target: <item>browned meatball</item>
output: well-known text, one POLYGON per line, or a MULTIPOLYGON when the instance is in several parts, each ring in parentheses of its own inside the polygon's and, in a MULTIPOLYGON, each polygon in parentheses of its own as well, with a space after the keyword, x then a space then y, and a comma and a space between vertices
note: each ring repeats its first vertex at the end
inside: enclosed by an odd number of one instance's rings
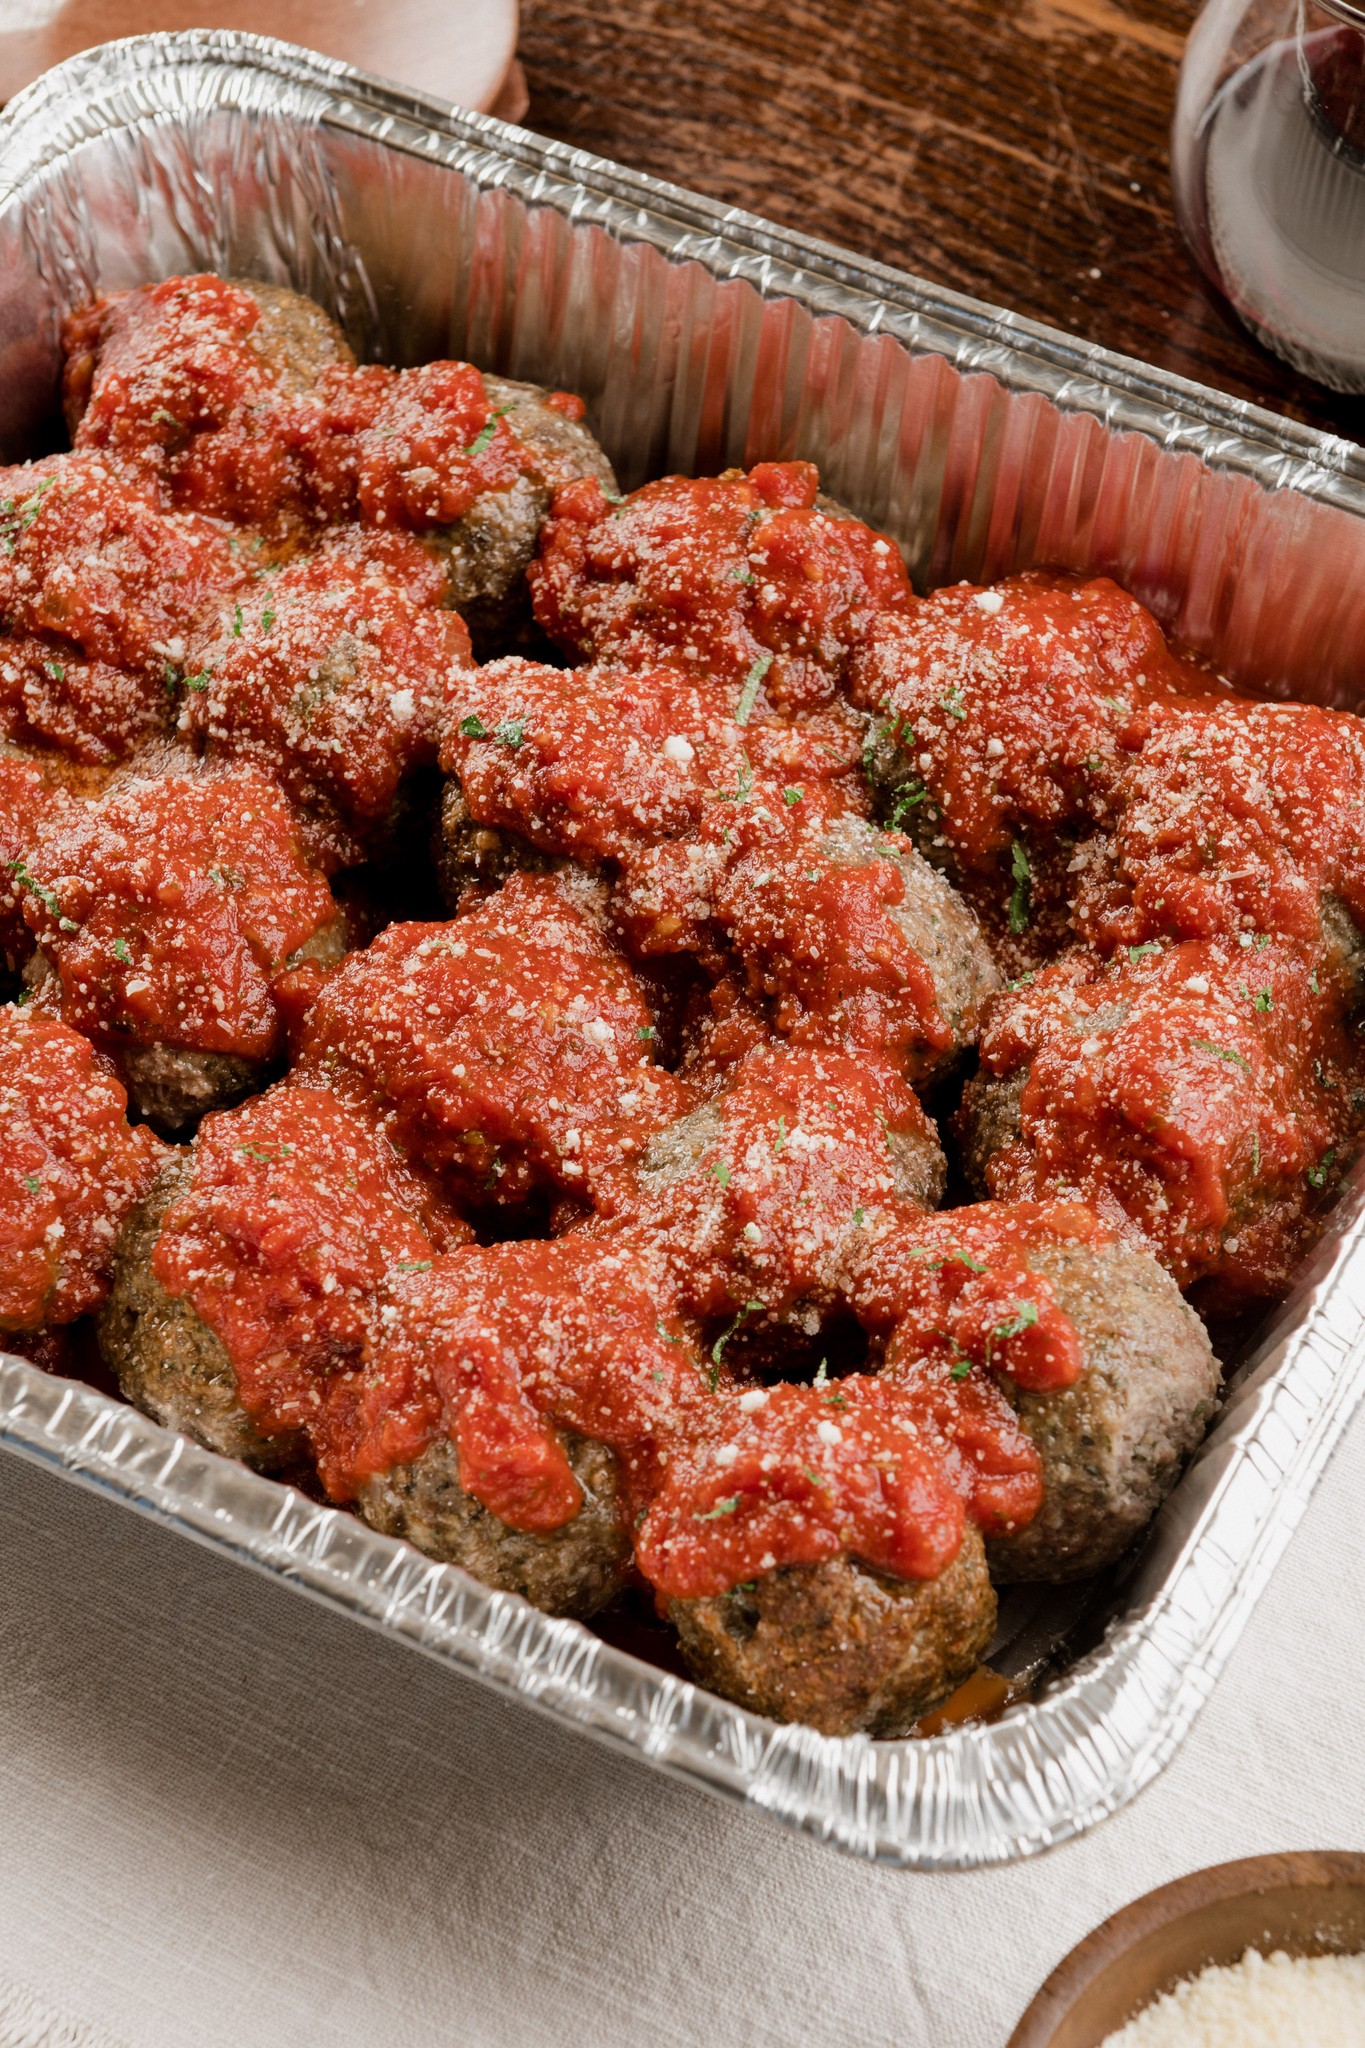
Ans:
POLYGON ((1081 1200, 1104 1216, 1122 1216, 1205 1312, 1237 1312, 1282 1296, 1321 1225, 1324 1201, 1357 1148, 1364 1106, 1359 1038, 1345 1023, 1318 956, 1307 948, 1246 932, 1247 945, 1220 940, 1126 948, 1120 958, 1100 964, 1077 952, 1014 987, 992 1006, 980 1037, 981 1071, 968 1086, 958 1122, 972 1184, 1002 1201, 1081 1200))
POLYGON ((996 1608, 979 1533, 969 1525, 957 1556, 934 1580, 896 1580, 845 1557, 820 1565, 783 1568, 715 1598, 670 1602, 669 1613, 689 1669, 699 1682, 756 1713, 781 1721, 800 1721, 828 1735, 902 1736, 967 1677, 979 1661, 994 1630, 996 1608))
POLYGON ((992 1574, 998 1582, 1025 1580, 1064 1581, 1088 1576, 1118 1559, 1146 1526, 1177 1479, 1182 1461, 1202 1440, 1215 1406, 1221 1371, 1202 1324, 1158 1262, 1149 1255, 1117 1243, 1108 1245, 1054 1244, 1030 1248, 1027 1265, 1050 1281, 1057 1303, 1076 1327, 1086 1363, 1080 1380, 1059 1392, 1022 1392, 1007 1378, 1000 1382, 1042 1461, 1045 1495, 1040 1513, 1022 1532, 987 1546, 992 1574))
POLYGON ((841 1052, 776 1044, 756 1047, 731 1070, 720 1093, 651 1137, 642 1157, 629 1206, 657 1240, 659 1256, 687 1313, 730 1324, 740 1306, 746 1343, 763 1332, 816 1336, 845 1310, 849 1266, 883 1210, 895 1202, 928 1203, 943 1192, 944 1161, 935 1130, 912 1093, 893 1075, 841 1052))
POLYGON ((323 970, 339 962, 346 948, 346 929, 324 877, 309 858, 300 821, 274 784, 247 764, 214 772, 140 770, 115 779, 98 799, 40 815, 16 873, 24 887, 23 914, 39 945, 24 971, 39 1003, 83 1031, 115 1061, 136 1108, 166 1135, 175 1135, 210 1107, 224 1106, 263 1084, 284 1052, 289 1005, 315 992, 323 970))
POLYGON ((525 577, 557 487, 580 477, 593 477, 613 494, 617 487, 611 464, 587 427, 546 403, 547 392, 535 385, 485 374, 484 385, 492 412, 505 411, 520 443, 529 451, 531 463, 509 488, 484 493, 457 522, 430 530, 430 544, 448 570, 448 602, 464 616, 479 657, 510 651, 530 625, 530 603, 525 577))
POLYGON ((221 1339, 202 1321, 187 1299, 170 1297, 155 1275, 151 1259, 168 1209, 187 1191, 193 1172, 191 1160, 182 1154, 164 1168, 147 1197, 126 1223, 115 1252, 112 1291, 99 1323, 101 1349, 126 1399, 153 1419, 214 1451, 265 1471, 277 1471, 298 1461, 302 1445, 296 1436, 266 1437, 259 1432, 240 1402, 234 1369, 221 1339))
MULTIPOLYGON (((165 423, 207 419, 217 392, 204 375, 198 352, 208 343, 265 377, 283 397, 299 397, 311 392, 325 369, 354 367, 354 356, 336 323, 312 300, 285 287, 256 280, 189 277, 102 297, 69 318, 64 331, 63 403, 68 431, 77 441, 92 396, 114 376, 131 392, 151 378, 158 382, 156 397, 172 401, 182 409, 165 423), (253 303, 257 317, 249 332, 241 331, 252 316, 234 320, 243 297, 253 303)), ((101 441, 107 437, 107 425, 101 419, 94 430, 101 441)))
POLYGON ((472 816, 458 779, 451 777, 443 786, 438 827, 433 837, 432 851, 439 891, 453 913, 467 890, 472 889, 497 890, 514 871, 542 871, 558 864, 517 835, 496 827, 479 824, 472 816))
POLYGON ((616 1460, 606 1446, 566 1431, 563 1446, 585 1499, 574 1519, 549 1533, 527 1533, 509 1527, 461 1486, 455 1444, 442 1435, 413 1461, 362 1483, 356 1504, 365 1521, 386 1535, 400 1537, 440 1562, 457 1565, 494 1590, 518 1594, 546 1613, 586 1616, 598 1610, 622 1590, 632 1551, 619 1503, 616 1460))
POLYGON ((314 300, 290 288, 253 279, 236 279, 229 281, 255 302, 260 322, 246 339, 246 346, 256 355, 284 394, 297 397, 313 390, 322 372, 330 368, 354 368, 355 357, 338 324, 314 300))
POLYGON ((263 1086, 268 1076, 264 1064, 229 1054, 204 1053, 164 1044, 129 1045, 119 1050, 118 1065, 133 1104, 154 1128, 170 1137, 191 1129, 206 1112, 236 1104, 263 1086))
POLYGON ((876 861, 891 861, 905 884, 903 900, 887 913, 930 970, 939 1008, 952 1033, 956 1051, 972 1041, 982 1007, 1001 988, 1001 979, 974 913, 947 880, 916 851, 900 848, 864 820, 848 816, 830 827, 821 849, 838 866, 865 867, 876 861))
POLYGON ((1028 1076, 1026 1071, 999 1077, 981 1070, 970 1078, 966 1086, 957 1131, 960 1140, 962 1161, 970 1187, 984 1198, 991 1196, 991 1163, 996 1155, 1022 1139, 1022 1099, 1028 1076))

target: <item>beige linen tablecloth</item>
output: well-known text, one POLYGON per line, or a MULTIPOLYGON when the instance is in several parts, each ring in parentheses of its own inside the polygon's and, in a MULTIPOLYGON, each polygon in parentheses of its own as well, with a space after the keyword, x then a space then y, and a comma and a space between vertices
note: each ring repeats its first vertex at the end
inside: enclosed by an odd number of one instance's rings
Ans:
POLYGON ((1013 1869, 935 1879, 863 1866, 595 1746, 108 1504, 0 1455, 0 2043, 5 2048, 390 2048, 388 2044, 788 2048, 999 2048, 1040 1978, 1091 1924, 1148 1887, 1216 1859, 1297 1846, 1365 1847, 1365 1415, 1346 1439, 1212 1701, 1170 1770, 1134 1806, 1078 1843, 1013 1869))

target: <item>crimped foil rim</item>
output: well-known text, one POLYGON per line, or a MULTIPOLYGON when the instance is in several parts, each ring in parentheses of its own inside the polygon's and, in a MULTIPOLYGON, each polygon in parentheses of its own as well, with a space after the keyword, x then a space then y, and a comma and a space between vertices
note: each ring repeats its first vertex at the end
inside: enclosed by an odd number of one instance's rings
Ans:
MULTIPOLYGON (((551 1619, 332 1510, 191 1445, 107 1396, 0 1358, 0 1442, 621 1748, 855 1854, 905 1866, 941 1870, 1004 1862, 1058 1845, 1120 1807, 1161 1771, 1207 1696, 1365 1386, 1365 1338, 1354 1306, 1365 1221, 1358 1188, 1339 1207, 1333 1233, 1156 1525, 1135 1571, 1123 1620, 1038 1701, 1011 1709, 993 1726, 959 1728, 930 1740, 877 1743, 770 1724, 603 1643, 576 1623, 551 1619)), ((267 39, 202 31, 119 43, 71 60, 20 95, 0 122, 0 214, 69 150, 116 127, 175 123, 212 110, 275 111, 286 88, 293 118, 327 124, 460 170, 468 178, 687 261, 897 340, 1101 422, 1278 489, 1365 514, 1365 454, 1351 445, 1005 313, 480 116, 465 114, 267 39)))
POLYGON ((765 296, 793 296, 814 312, 835 310, 865 333, 889 333, 913 350, 945 355, 960 371, 989 373, 1008 390, 1037 392, 1065 412, 1084 412, 1113 432, 1138 431, 1167 452, 1194 452, 1207 467, 1249 476, 1268 490, 1288 490, 1365 514, 1365 448, 1041 323, 797 232, 592 154, 414 92, 320 55, 270 38, 229 31, 191 30, 129 38, 95 47, 51 69, 14 98, 0 116, 0 206, 43 165, 117 124, 183 111, 198 98, 206 109, 233 105, 231 71, 242 74, 244 104, 253 100, 252 76, 281 80, 308 94, 312 118, 457 170, 484 188, 503 187, 532 205, 565 200, 557 209, 575 223, 593 223, 623 241, 648 241, 679 262, 696 259, 718 277, 744 279, 765 296), (176 73, 186 103, 173 110, 138 101, 138 88, 171 71, 176 73))

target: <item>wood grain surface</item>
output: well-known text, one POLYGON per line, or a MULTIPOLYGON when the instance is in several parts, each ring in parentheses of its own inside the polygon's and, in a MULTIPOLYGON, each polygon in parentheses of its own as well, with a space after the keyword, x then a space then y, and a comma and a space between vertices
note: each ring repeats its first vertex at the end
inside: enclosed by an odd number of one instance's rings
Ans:
POLYGON ((698 190, 1341 434, 1365 440, 1365 401, 1338 398, 1263 353, 1206 291, 1174 225, 1166 141, 1179 58, 1195 9, 1187 0, 970 0, 956 7, 919 0, 774 0, 747 8, 725 0, 523 0, 521 55, 528 73, 531 128, 698 190))

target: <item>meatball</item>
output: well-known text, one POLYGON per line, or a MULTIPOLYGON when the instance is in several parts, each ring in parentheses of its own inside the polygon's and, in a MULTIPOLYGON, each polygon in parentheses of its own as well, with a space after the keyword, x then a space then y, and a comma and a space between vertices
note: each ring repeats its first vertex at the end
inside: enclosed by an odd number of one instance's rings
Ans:
POLYGON ((1337 1002, 1355 1000, 1365 918, 1365 865, 1356 824, 1365 803, 1365 722, 1355 715, 1304 704, 1185 698, 1163 703, 1116 785, 1113 826, 1098 843, 1077 850, 1072 921, 1089 945, 1105 957, 1152 942, 1266 936, 1311 948, 1340 989, 1337 1002))
POLYGON ((149 482, 124 474, 100 453, 80 451, 0 472, 0 610, 10 635, 0 646, 0 712, 11 738, 57 744, 90 762, 121 761, 173 720, 187 636, 198 614, 244 593, 250 579, 220 526, 191 512, 165 512, 149 482))
POLYGON ((321 524, 351 523, 415 534, 443 574, 444 601, 466 614, 479 645, 514 639, 530 614, 524 575, 557 486, 586 477, 615 493, 611 466, 583 422, 578 399, 481 373, 469 364, 437 363, 399 372, 375 365, 357 369, 340 333, 319 307, 279 287, 198 275, 101 300, 67 323, 65 395, 77 447, 106 449, 128 471, 155 477, 177 505, 256 526, 277 561, 310 544, 321 524))
POLYGON ((748 1338, 767 1326, 787 1326, 814 1336, 844 1301, 850 1253, 888 1203, 931 1203, 941 1197, 945 1167, 936 1134, 913 1094, 895 1075, 831 1050, 773 1045, 752 1051, 734 1067, 719 1095, 651 1138, 634 1181, 618 1198, 625 1213, 654 1233, 678 1299, 692 1314, 731 1321, 737 1309, 748 1338))
POLYGON ((582 402, 565 394, 482 374, 469 363, 437 362, 399 371, 376 367, 327 374, 310 404, 297 410, 296 446, 304 499, 315 516, 417 535, 445 573, 445 600, 466 615, 478 652, 505 651, 529 619, 526 570, 556 487, 583 476, 614 491, 610 465, 582 422, 582 402))
POLYGON ((628 964, 605 937, 572 878, 515 874, 499 892, 448 923, 393 925, 347 963, 314 1005, 302 1035, 298 1075, 370 1105, 395 1143, 443 1176, 453 1191, 485 1204, 523 1203, 533 1195, 590 1196, 598 1176, 639 1155, 651 1131, 668 1121, 680 1104, 677 1083, 652 1063, 652 1014, 628 964))
POLYGON ((779 1718, 802 1718, 829 1733, 900 1732, 949 1692, 974 1665, 993 1629, 995 1609, 978 1531, 968 1522, 951 1474, 901 1391, 878 1379, 852 1375, 830 1382, 718 1391, 708 1426, 674 1449, 636 1539, 637 1562, 677 1627, 685 1657, 697 1674, 746 1706, 779 1718))
POLYGON ((583 1497, 576 1515, 560 1527, 546 1531, 521 1531, 500 1520, 461 1485, 457 1449, 447 1436, 439 1436, 415 1460, 362 1481, 355 1504, 364 1519, 383 1534, 401 1537, 440 1562, 457 1565, 494 1590, 518 1594, 546 1613, 588 1616, 623 1590, 632 1550, 621 1512, 615 1457, 602 1444, 565 1432, 564 1450, 583 1497))
POLYGON ((475 820, 458 779, 449 779, 442 787, 438 826, 433 836, 432 857, 442 901, 455 913, 468 891, 487 893, 499 889, 510 876, 518 871, 539 872, 557 865, 517 835, 475 820))
POLYGON ((1029 1075, 1027 1069, 1001 1077, 980 1071, 970 1077, 965 1087, 963 1113, 957 1120, 962 1162, 969 1186, 985 1198, 996 1192, 993 1161, 1023 1140, 1022 1102, 1029 1075))
POLYGON ((800 710, 833 700, 853 652, 879 614, 908 608, 914 601, 903 563, 892 543, 858 522, 817 506, 818 476, 813 464, 762 463, 747 474, 735 471, 710 479, 667 478, 646 485, 615 506, 593 481, 560 491, 530 580, 537 619, 551 637, 580 659, 641 667, 664 661, 688 668, 728 690, 735 704, 800 710))
POLYGON ((355 358, 338 324, 312 299, 289 288, 253 279, 230 279, 228 288, 246 295, 256 307, 257 321, 244 337, 244 344, 259 360, 279 390, 288 396, 300 396, 313 391, 323 370, 354 367, 355 358))
POLYGON ((258 281, 201 275, 180 277, 102 297, 68 317, 63 332, 63 402, 68 430, 78 445, 146 446, 149 450, 172 451, 187 432, 209 432, 230 410, 277 393, 296 398, 312 391, 323 369, 354 367, 354 358, 338 327, 315 302, 287 288, 258 281))
POLYGON ((439 712, 454 678, 469 662, 469 636, 456 616, 415 605, 399 589, 358 566, 323 557, 288 568, 258 584, 247 602, 228 606, 196 640, 189 657, 195 671, 183 693, 179 729, 214 756, 256 760, 302 805, 331 829, 341 852, 354 861, 391 819, 401 791, 417 768, 435 763, 439 712))
POLYGON ((24 915, 40 949, 27 969, 41 1003, 91 1035, 119 1065, 140 1110, 168 1134, 261 1081, 284 1047, 286 1012, 315 993, 325 967, 344 951, 344 930, 326 882, 307 862, 295 820, 275 786, 253 768, 239 767, 216 775, 122 775, 93 803, 65 808, 39 824, 18 876, 24 887, 24 915))
POLYGON ((900 877, 904 893, 889 914, 893 923, 929 968, 938 1007, 952 1036, 955 1050, 972 1042, 979 1017, 987 1001, 1002 985, 976 919, 961 897, 915 852, 857 819, 847 818, 833 824, 822 843, 822 851, 836 866, 866 869, 878 860, 889 860, 900 877))
POLYGON ((867 762, 894 824, 913 834, 926 856, 950 872, 1015 971, 1052 956, 1066 940, 1072 847, 1114 816, 1116 786, 1131 748, 1140 745, 1158 700, 1214 687, 1212 677, 1171 655, 1151 614, 1111 582, 1030 572, 983 591, 964 584, 941 590, 904 612, 876 621, 849 668, 849 696, 875 718, 867 762))
POLYGON ((978 1532, 969 1526, 958 1554, 934 1580, 895 1579, 845 1556, 820 1564, 782 1568, 712 1598, 668 1603, 686 1664, 697 1681, 754 1713, 779 1721, 803 1723, 829 1736, 904 1737, 919 1718, 946 1699, 979 1664, 995 1628, 996 1606, 978 1532))
MULTIPOLYGON (((127 1043, 116 1047, 116 1062, 137 1110, 155 1129, 174 1139, 192 1129, 206 1112, 240 1102, 261 1086, 267 1070, 260 1060, 160 1043, 145 1045, 127 1043)), ((41 998, 46 983, 40 978, 35 983, 41 998)))
POLYGON ((810 838, 791 808, 776 830, 744 822, 732 830, 723 877, 714 885, 715 917, 745 967, 752 988, 773 1000, 777 1030, 796 1038, 819 1037, 877 1056, 917 1083, 929 1079, 971 1042, 982 1005, 1000 982, 974 918, 952 889, 899 835, 879 834, 862 819, 841 816, 810 838))
POLYGON ((31 876, 24 855, 37 836, 40 825, 69 811, 75 798, 96 796, 107 778, 102 771, 79 766, 58 754, 33 752, 0 744, 0 969, 13 974, 22 968, 35 951, 35 940, 22 911, 31 876))
POLYGON ((825 822, 861 805, 859 726, 839 709, 793 718, 754 712, 739 723, 725 694, 679 667, 561 669, 512 657, 454 680, 440 757, 453 779, 447 786, 440 865, 448 895, 514 868, 566 858, 602 871, 613 885, 615 928, 636 956, 701 954, 715 970, 723 964, 717 897, 727 866, 753 841, 764 849, 774 842, 795 856, 825 822))
POLYGON ((1148 1524, 1208 1427, 1216 1402, 1221 1372, 1201 1321, 1150 1255, 1116 1244, 1036 1246, 1027 1256, 1032 1271, 1043 1276, 1078 1334, 1085 1365, 1080 1378, 1068 1388, 1027 1392, 1005 1377, 1001 1384, 1042 1461, 1044 1497, 1040 1511, 1024 1530, 987 1545, 992 1574, 998 1582, 1025 1580, 1061 1581, 1086 1577, 1118 1559, 1148 1524))
MULTIPOLYGON (((402 1164, 372 1128, 328 1093, 282 1085, 234 1110, 205 1118, 191 1148, 170 1164, 120 1240, 113 1294, 101 1326, 101 1346, 130 1401, 214 1449, 266 1468, 297 1461, 306 1443, 326 1456, 328 1403, 355 1408, 355 1378, 373 1322, 393 1285, 430 1266, 437 1250, 461 1243, 469 1234, 425 1182, 402 1164)), ((388 1427, 397 1441, 403 1428, 431 1434, 430 1402, 418 1391, 395 1388, 388 1427)))
POLYGON ((1121 1554, 1151 1516, 1176 1476, 1180 1458, 1200 1440, 1212 1409, 1220 1373, 1202 1324, 1153 1257, 1117 1240, 1092 1213, 1077 1204, 983 1204, 925 1217, 895 1218, 870 1241, 852 1277, 852 1301, 875 1343, 887 1337, 882 1373, 907 1404, 905 1413, 927 1440, 937 1442, 973 1520, 982 1528, 996 1577, 1063 1579, 1088 1575, 1121 1554))
POLYGON ((114 1260, 112 1290, 100 1318, 100 1348, 126 1399, 145 1414, 212 1450, 263 1471, 277 1471, 297 1463, 304 1448, 300 1432, 262 1433, 242 1406, 232 1360, 220 1336, 200 1316, 187 1298, 169 1294, 156 1274, 152 1258, 168 1211, 188 1192, 193 1180, 193 1161, 182 1157, 170 1163, 124 1227, 114 1260))
POLYGON ((128 1126, 125 1095, 108 1062, 86 1040, 58 1020, 26 1008, 0 1007, 0 1214, 0 1332, 30 1331, 67 1322, 98 1307, 107 1294, 114 1243, 125 1217, 142 1198, 158 1171, 165 1149, 148 1129, 128 1126))
POLYGON ((1143 945, 1102 967, 1079 955, 1044 972, 997 1002, 981 1040, 982 1070, 967 1086, 960 1120, 966 1161, 976 1184, 1000 1200, 1080 1199, 1141 1234, 1184 1287, 1200 1284, 1202 1305, 1221 1308, 1274 1298, 1286 1289, 1303 1251, 1321 1226, 1322 1195, 1335 1184, 1357 1141, 1362 1109, 1359 1051, 1345 1030, 1317 951, 1267 940, 1260 944, 1143 945))
POLYGON ((519 835, 546 854, 597 864, 621 858, 640 846, 687 837, 725 792, 745 787, 754 802, 771 798, 788 809, 820 784, 840 787, 845 805, 857 806, 862 727, 840 709, 792 720, 754 712, 738 724, 729 694, 680 668, 660 666, 634 670, 599 667, 568 671, 514 657, 453 678, 441 751, 441 765, 458 779, 468 812, 483 825, 519 835))
POLYGON ((519 1593, 550 1612, 590 1613, 620 1589, 631 1560, 630 1535, 667 1459, 675 1432, 695 1428, 715 1405, 698 1360, 671 1315, 640 1248, 620 1232, 605 1238, 572 1232, 548 1243, 510 1242, 439 1258, 401 1283, 376 1330, 363 1373, 367 1396, 356 1416, 337 1410, 339 1429, 324 1469, 349 1488, 368 1521, 500 1589, 519 1593), (439 1424, 413 1456, 394 1458, 383 1421, 392 1391, 426 1380, 440 1396, 439 1424))
POLYGON ((431 545, 448 574, 448 600, 464 617, 480 654, 500 653, 524 635, 530 623, 530 602, 526 578, 557 488, 578 479, 590 479, 614 496, 617 486, 611 464, 582 419, 580 407, 534 385, 485 374, 483 381, 492 417, 508 418, 525 454, 524 468, 509 486, 484 491, 460 517, 431 531, 431 545))
POLYGON ((350 375, 354 360, 339 332, 319 307, 280 287, 201 275, 176 278, 98 300, 69 319, 64 330, 64 404, 76 448, 102 450, 126 472, 153 480, 178 507, 249 523, 271 534, 275 547, 293 545, 311 520, 298 450, 298 412, 309 412, 321 377, 350 375))

